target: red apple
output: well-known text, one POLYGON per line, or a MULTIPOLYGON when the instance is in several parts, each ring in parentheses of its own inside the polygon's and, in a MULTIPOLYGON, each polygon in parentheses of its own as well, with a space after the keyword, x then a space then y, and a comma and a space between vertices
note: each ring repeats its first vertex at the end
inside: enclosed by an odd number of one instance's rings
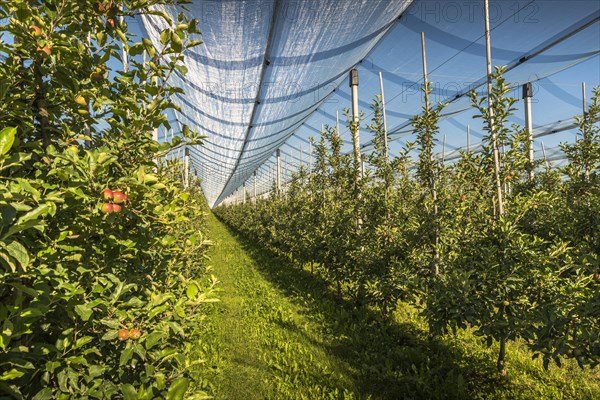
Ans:
POLYGON ((102 212, 106 214, 109 214, 113 212, 113 204, 108 203, 104 203, 102 206, 102 212))
POLYGON ((113 197, 113 191, 108 188, 107 188, 103 190, 102 193, 103 198, 108 201, 112 199, 113 197))
POLYGON ((43 33, 40 27, 36 25, 32 25, 31 27, 30 25, 30 30, 31 34, 35 37, 39 37, 43 36, 43 33))
POLYGON ((129 333, 129 336, 132 340, 136 340, 140 338, 141 336, 141 331, 137 329, 133 328, 135 329, 131 329, 129 333))
POLYGON ((112 3, 108 2, 107 3, 99 2, 97 4, 97 8, 99 12, 104 13, 106 13, 110 11, 112 7, 112 3))
POLYGON ((124 202, 127 198, 127 196, 121 192, 120 191, 117 191, 113 192, 113 199, 114 203, 119 204, 124 202))
POLYGON ((49 46, 47 45, 43 47, 38 47, 37 50, 38 52, 42 52, 43 53, 47 55, 45 56, 50 56, 51 54, 51 50, 49 46))
POLYGON ((118 339, 121 341, 125 341, 129 339, 129 331, 126 329, 122 329, 118 331, 118 339))
POLYGON ((109 29, 114 29, 117 25, 117 21, 116 19, 111 17, 112 18, 107 18, 106 23, 106 27, 109 29))
POLYGON ((116 204, 112 204, 112 212, 117 213, 121 212, 122 207, 120 205, 116 204))

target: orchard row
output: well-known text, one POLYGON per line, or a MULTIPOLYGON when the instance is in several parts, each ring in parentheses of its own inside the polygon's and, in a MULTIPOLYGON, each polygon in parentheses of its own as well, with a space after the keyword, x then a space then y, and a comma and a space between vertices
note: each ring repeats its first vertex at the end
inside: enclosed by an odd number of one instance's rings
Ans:
MULTIPOLYGON (((433 158, 433 148, 439 135, 438 122, 443 105, 436 108, 425 107, 422 114, 412 119, 416 141, 407 144, 399 156, 388 159, 380 100, 372 104, 374 118, 367 127, 374 135, 375 150, 366 159, 368 166, 362 180, 355 157, 341 152, 342 141, 336 129, 326 128, 316 147, 313 171, 300 170, 292 180, 285 194, 274 191, 269 199, 221 207, 215 211, 224 221, 279 253, 288 256, 322 275, 341 296, 350 297, 359 306, 376 307, 386 317, 391 315, 400 299, 419 306, 433 336, 467 328, 471 329, 490 345, 499 343, 498 366, 499 374, 506 375, 505 348, 507 340, 525 340, 535 357, 542 356, 546 367, 552 360, 560 365, 563 358, 574 358, 580 366, 597 365, 600 360, 600 174, 600 89, 595 89, 592 104, 584 115, 578 117, 580 131, 576 143, 562 146, 568 162, 563 169, 543 170, 527 159, 530 136, 524 128, 509 127, 507 122, 516 99, 508 97, 509 86, 502 77, 503 69, 499 67, 493 75, 492 103, 494 119, 490 118, 486 99, 472 95, 472 103, 484 120, 486 134, 482 153, 463 152, 456 164, 444 165, 433 158), (498 148, 507 148, 498 167, 494 161, 494 137, 498 148)), ((351 133, 356 126, 350 117, 348 122, 351 133)))
MULTIPOLYGON (((74 0, 26 1, 10 0, 0 2, 0 37, 0 71, 0 322, 0 398, 29 399, 200 399, 207 384, 198 373, 199 360, 192 344, 199 340, 196 328, 203 315, 203 304, 210 301, 215 279, 206 274, 203 258, 209 243, 204 233, 207 207, 196 180, 183 187, 180 162, 156 163, 182 142, 157 144, 152 134, 159 128, 169 129, 166 112, 175 107, 168 98, 182 89, 168 85, 168 79, 176 69, 183 69, 183 51, 200 43, 190 37, 198 33, 195 20, 162 18, 168 26, 159 49, 147 39, 137 39, 128 31, 126 22, 134 15, 151 13, 155 4, 179 4, 179 0, 152 0, 103 2, 74 0), (154 58, 146 62, 142 51, 154 58)), ((197 144, 197 134, 183 139, 197 144)))

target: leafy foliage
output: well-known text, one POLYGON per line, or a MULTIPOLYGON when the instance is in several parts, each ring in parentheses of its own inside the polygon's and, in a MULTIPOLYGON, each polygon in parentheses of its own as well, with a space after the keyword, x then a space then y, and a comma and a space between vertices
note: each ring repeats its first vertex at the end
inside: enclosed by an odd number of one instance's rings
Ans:
MULTIPOLYGON (((0 395, 20 399, 79 398, 182 399, 192 384, 191 368, 202 361, 188 357, 203 303, 209 302, 216 278, 207 276, 202 257, 209 242, 203 233, 206 205, 195 181, 185 190, 179 178, 180 164, 154 162, 179 145, 182 140, 158 145, 151 135, 156 128, 169 126, 164 111, 174 107, 168 96, 181 90, 167 83, 172 72, 183 68, 183 51, 200 43, 190 38, 197 33, 196 21, 171 21, 161 37, 162 48, 155 48, 147 38, 135 43, 122 17, 143 13, 157 13, 149 7, 157 3, 174 4, 178 1, 137 1, 109 2, 58 0, 38 2, 8 1, 0 3, 0 33, 11 40, 0 42, 0 287, 0 395), (124 61, 120 50, 129 51, 128 69, 118 70, 124 61), (102 199, 103 188, 115 190, 115 197, 102 199), (151 58, 148 62, 140 59, 142 50, 151 58)), ((186 128, 188 143, 199 143, 200 137, 186 128)))
POLYGON ((536 357, 542 356, 546 367, 552 361, 560 366, 563 358, 575 358, 579 365, 595 367, 600 361, 599 327, 600 315, 599 230, 600 180, 599 89, 595 89, 592 106, 578 119, 582 138, 572 145, 563 145, 569 166, 560 171, 538 171, 533 180, 528 177, 532 167, 527 159, 528 135, 525 129, 507 124, 517 99, 509 97, 510 86, 503 77, 504 68, 497 68, 492 76, 492 114, 488 110, 487 99, 472 95, 472 103, 487 130, 481 153, 463 152, 460 160, 451 165, 443 165, 433 154, 442 104, 436 108, 424 107, 423 114, 412 119, 417 142, 407 144, 399 156, 388 159, 379 98, 373 102, 373 121, 366 127, 373 132, 375 149, 367 159, 369 167, 361 184, 361 197, 357 198, 353 190, 353 168, 350 156, 340 153, 340 141, 335 130, 327 128, 316 146, 314 171, 301 170, 293 179, 286 194, 243 205, 219 207, 215 212, 226 222, 277 252, 310 265, 312 270, 337 287, 338 297, 346 295, 360 304, 378 308, 384 316, 389 316, 401 299, 419 307, 428 324, 431 336, 469 328, 489 346, 499 342, 498 371, 506 375, 505 354, 507 341, 524 340, 536 357), (492 140, 495 135, 503 152, 499 171, 495 170, 492 140), (355 223, 355 209, 363 220, 359 230, 355 223), (499 212, 499 194, 503 199, 504 213, 499 212), (409 155, 418 152, 414 163, 409 155), (500 179, 499 193, 496 174, 500 179))

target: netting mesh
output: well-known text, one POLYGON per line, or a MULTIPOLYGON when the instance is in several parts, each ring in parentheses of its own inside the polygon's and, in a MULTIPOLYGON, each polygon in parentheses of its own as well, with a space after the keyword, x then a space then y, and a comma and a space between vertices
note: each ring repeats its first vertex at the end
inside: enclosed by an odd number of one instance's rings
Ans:
MULTIPOLYGON (((366 124, 370 118, 369 101, 380 92, 379 73, 383 76, 392 154, 411 136, 410 116, 420 112, 422 105, 420 86, 422 82, 420 33, 425 31, 429 74, 435 101, 449 102, 439 131, 446 135, 445 159, 450 160, 466 145, 467 125, 471 134, 472 149, 476 150, 483 128, 473 119, 467 93, 471 88, 482 92, 485 87, 485 41, 483 35, 483 2, 362 0, 274 1, 249 0, 245 1, 193 1, 188 7, 190 15, 199 19, 204 44, 187 55, 188 74, 174 78, 186 91, 186 95, 178 95, 173 99, 182 109, 174 118, 209 136, 204 145, 192 149, 192 165, 203 181, 203 189, 211 206, 220 203, 257 172, 259 192, 269 191, 274 178, 274 155, 277 148, 281 149, 285 178, 302 163, 308 164, 309 136, 318 137, 323 124, 335 125, 337 114, 350 105, 350 90, 347 84, 347 71, 357 66, 360 77, 360 105, 366 124)), ((581 98, 575 84, 555 84, 564 70, 581 72, 577 79, 588 78, 590 87, 600 82, 600 1, 539 1, 490 1, 493 65, 508 65, 507 80, 516 86, 515 95, 520 96, 519 84, 534 82, 534 118, 536 150, 540 152, 540 139, 545 137, 550 159, 561 159, 556 145, 573 131, 573 115, 581 112, 581 98)), ((159 17, 143 16, 142 24, 157 46, 163 23, 159 17)), ((361 129, 362 150, 368 154, 371 149, 369 132, 361 129)), ((351 151, 350 134, 342 127, 345 151, 351 151)), ((164 11, 175 17, 181 10, 165 6, 164 11)), ((518 110, 513 122, 524 123, 518 110)), ((441 137, 437 151, 443 151, 441 137)))

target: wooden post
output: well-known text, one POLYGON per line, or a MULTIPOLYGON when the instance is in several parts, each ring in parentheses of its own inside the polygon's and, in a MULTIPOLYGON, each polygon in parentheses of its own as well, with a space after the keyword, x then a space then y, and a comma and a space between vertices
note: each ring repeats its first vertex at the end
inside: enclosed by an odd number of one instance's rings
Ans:
POLYGON ((385 151, 384 156, 387 163, 389 161, 388 146, 387 126, 386 111, 385 101, 384 88, 382 76, 382 72, 379 72, 380 89, 381 97, 382 116, 383 120, 384 139, 384 143, 385 151))
POLYGON ((531 100, 533 93, 532 86, 533 85, 529 82, 523 85, 523 95, 525 115, 525 119, 526 127, 529 139, 528 146, 528 162, 529 160, 528 170, 529 180, 534 180, 534 149, 533 126, 532 119, 531 100))
POLYGON ((493 106, 491 95, 492 95, 492 77, 491 54, 491 45, 489 21, 489 0, 484 0, 485 29, 486 47, 487 84, 489 122, 492 139, 493 152, 495 171, 496 188, 497 192, 498 216, 500 217, 504 214, 503 193, 500 176, 500 160, 497 133, 495 128, 493 106))

